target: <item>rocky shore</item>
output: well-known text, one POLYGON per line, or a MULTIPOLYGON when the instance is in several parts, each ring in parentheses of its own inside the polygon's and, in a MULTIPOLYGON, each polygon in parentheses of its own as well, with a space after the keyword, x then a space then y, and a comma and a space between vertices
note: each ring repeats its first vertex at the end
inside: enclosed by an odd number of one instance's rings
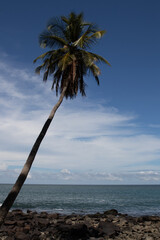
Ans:
POLYGON ((133 217, 118 213, 115 209, 101 213, 103 214, 98 213, 90 215, 79 215, 75 214, 69 215, 61 215, 56 213, 50 214, 43 212, 39 213, 30 211, 28 210, 26 214, 20 210, 14 210, 8 214, 4 224, 0 229, 0 239, 3 240, 79 240, 85 240, 89 239, 92 240, 97 239, 101 240, 105 239, 109 240, 113 239, 120 240, 156 240, 160 239, 160 217, 156 216, 151 216, 133 217))

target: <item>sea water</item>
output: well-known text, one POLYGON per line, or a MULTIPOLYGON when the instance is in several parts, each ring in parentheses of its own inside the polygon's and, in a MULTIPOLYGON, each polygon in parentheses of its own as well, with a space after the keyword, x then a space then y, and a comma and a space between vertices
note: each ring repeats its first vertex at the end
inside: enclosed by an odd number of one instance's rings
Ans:
MULTIPOLYGON (((83 214, 102 212, 112 209, 117 209, 121 213, 126 213, 133 216, 148 215, 160 215, 160 185, 143 185, 145 186, 137 185, 72 185, 24 185, 15 202, 12 209, 22 209, 23 211, 30 210, 39 212, 46 211, 51 213, 55 212, 63 214, 70 214, 74 213, 83 214)), ((7 184, 0 184, 0 203, 2 203, 7 195, 12 186, 7 184)))

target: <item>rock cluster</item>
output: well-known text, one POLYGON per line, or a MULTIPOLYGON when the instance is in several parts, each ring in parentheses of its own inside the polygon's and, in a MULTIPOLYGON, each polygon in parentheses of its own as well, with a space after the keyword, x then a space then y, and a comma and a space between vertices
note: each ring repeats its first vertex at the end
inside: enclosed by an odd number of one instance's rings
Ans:
POLYGON ((154 216, 133 217, 118 213, 115 209, 101 213, 103 214, 98 213, 90 215, 79 215, 75 214, 69 215, 61 215, 56 213, 50 214, 43 212, 39 213, 30 211, 28 210, 26 214, 20 210, 14 210, 8 214, 4 224, 0 229, 0 239, 3 240, 85 240, 89 239, 92 240, 96 239, 103 240, 107 239, 124 240, 156 240, 160 239, 160 217, 154 216))

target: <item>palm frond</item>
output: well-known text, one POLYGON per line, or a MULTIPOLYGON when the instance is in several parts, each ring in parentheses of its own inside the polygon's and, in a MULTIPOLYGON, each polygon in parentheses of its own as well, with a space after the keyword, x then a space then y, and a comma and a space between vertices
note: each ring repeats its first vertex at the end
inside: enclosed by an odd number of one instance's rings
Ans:
POLYGON ((72 62, 69 52, 68 52, 59 60, 58 65, 58 67, 62 70, 60 71, 64 71, 66 67, 72 63, 72 62))
POLYGON ((58 95, 59 85, 60 80, 62 76, 62 71, 59 69, 58 68, 54 75, 54 80, 55 78, 54 83, 52 89, 54 89, 55 84, 56 86, 56 95, 58 95))
POLYGON ((45 62, 36 68, 35 71, 36 74, 40 74, 40 71, 45 68, 46 64, 46 60, 45 62))
POLYGON ((33 63, 34 63, 39 59, 43 59, 48 55, 49 55, 55 51, 53 50, 51 51, 49 51, 39 56, 35 59, 34 59, 33 63))
POLYGON ((38 66, 35 70, 36 75, 37 74, 41 74, 40 73, 42 66, 38 66))
POLYGON ((65 33, 64 35, 66 24, 64 24, 64 23, 61 19, 56 17, 57 18, 51 18, 48 23, 47 26, 47 31, 51 33, 53 35, 60 36, 58 37, 65 38, 65 33))
POLYGON ((48 69, 44 74, 43 77, 43 81, 46 82, 48 77, 49 71, 48 69))
POLYGON ((106 59, 99 55, 94 53, 83 50, 81 50, 82 54, 84 58, 85 63, 89 66, 93 64, 93 63, 99 61, 97 62, 102 62, 107 64, 107 65, 111 66, 111 65, 106 59))
POLYGON ((52 33, 48 31, 44 31, 39 37, 40 46, 45 45, 43 46, 52 48, 53 46, 62 47, 65 45, 69 45, 68 44, 65 39, 58 36, 52 34, 52 33))
POLYGON ((68 26, 69 22, 69 21, 67 17, 63 16, 61 16, 62 21, 66 23, 68 26))
POLYGON ((100 75, 100 71, 99 67, 95 64, 93 64, 89 67, 89 71, 90 69, 92 73, 93 73, 94 77, 100 75))
POLYGON ((77 14, 71 12, 69 16, 63 16, 59 19, 57 18, 51 19, 47 26, 47 29, 40 34, 39 40, 40 44, 46 47, 52 48, 51 50, 37 57, 34 61, 35 63, 38 60, 42 60, 42 64, 36 68, 36 72, 39 73, 43 70, 44 72, 43 77, 43 81, 47 81, 48 76, 52 75, 53 77, 52 87, 51 88, 55 90, 57 95, 62 92, 67 82, 67 89, 65 95, 66 98, 73 98, 80 92, 82 96, 86 95, 85 91, 86 85, 84 77, 89 73, 93 75, 98 85, 100 84, 99 80, 100 70, 96 63, 100 63, 102 62, 110 66, 110 63, 104 58, 97 54, 87 51, 91 45, 95 43, 104 35, 106 31, 100 30, 93 24, 89 22, 84 21, 83 17, 83 13, 77 14))
POLYGON ((95 76, 95 80, 96 79, 98 86, 100 84, 98 76, 95 76))
POLYGON ((95 59, 93 55, 91 55, 93 54, 89 52, 84 50, 81 50, 83 60, 86 66, 89 67, 94 63, 95 59))
POLYGON ((73 43, 73 46, 77 46, 78 47, 83 48, 86 46, 84 45, 89 45, 89 41, 88 43, 89 38, 88 35, 92 33, 92 29, 90 25, 85 32, 84 32, 82 36, 81 34, 81 37, 73 43))
POLYGON ((97 54, 93 53, 90 52, 90 55, 91 53, 94 57, 96 62, 97 61, 103 62, 110 66, 112 65, 106 60, 106 59, 101 56, 97 54))
POLYGON ((100 39, 106 32, 105 30, 100 30, 102 31, 97 31, 90 36, 89 35, 89 39, 92 38, 96 38, 100 39))
POLYGON ((95 30, 92 25, 89 25, 88 29, 82 34, 84 35, 80 35, 82 36, 72 44, 75 46, 77 46, 84 49, 87 48, 89 48, 90 45, 96 43, 98 38, 100 38, 104 35, 106 31, 104 30, 99 31, 95 31, 95 30))

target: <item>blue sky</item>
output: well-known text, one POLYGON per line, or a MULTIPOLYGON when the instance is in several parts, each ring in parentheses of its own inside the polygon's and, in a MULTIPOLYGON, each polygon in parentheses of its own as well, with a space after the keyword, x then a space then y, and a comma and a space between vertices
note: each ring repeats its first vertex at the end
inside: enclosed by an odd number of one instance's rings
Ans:
POLYGON ((86 20, 97 24, 102 29, 106 29, 107 33, 92 50, 106 58, 112 64, 111 68, 101 64, 100 86, 97 87, 95 80, 89 76, 87 80, 87 98, 78 97, 73 100, 65 100, 56 115, 39 151, 27 180, 27 183, 100 184, 160 184, 160 113, 159 109, 160 97, 159 91, 160 87, 160 59, 160 33, 159 29, 160 23, 160 2, 156 0, 128 0, 114 0, 86 1, 58 0, 34 1, 6 0, 1 3, 0 14, 0 53, 0 170, 0 183, 13 183, 16 179, 40 130, 57 100, 54 92, 50 90, 51 82, 43 83, 42 76, 35 76, 33 60, 43 52, 38 43, 38 36, 44 29, 49 19, 56 16, 67 15, 72 11, 79 13, 83 11, 86 20))

